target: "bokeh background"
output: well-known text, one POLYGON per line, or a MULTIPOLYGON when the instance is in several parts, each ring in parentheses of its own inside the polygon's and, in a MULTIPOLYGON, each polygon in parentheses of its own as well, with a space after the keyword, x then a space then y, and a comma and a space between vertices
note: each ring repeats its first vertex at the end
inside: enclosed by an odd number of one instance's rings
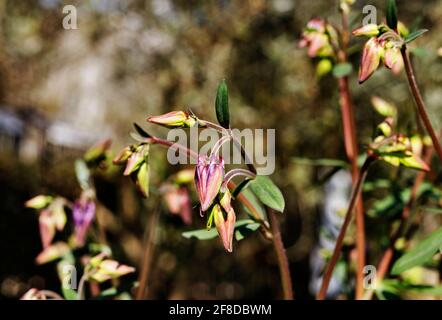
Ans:
MULTIPOLYGON (((73 200, 82 192, 75 178, 74 161, 96 142, 106 138, 112 139, 115 152, 130 142, 131 123, 137 122, 159 135, 165 135, 165 130, 149 127, 145 121, 147 116, 164 113, 179 108, 190 108, 202 118, 215 120, 214 99, 217 85, 224 77, 229 84, 232 126, 239 128, 276 128, 276 166, 273 178, 285 195, 286 209, 281 218, 283 238, 291 265, 294 289, 298 297, 308 299, 310 273, 309 258, 317 240, 324 191, 322 185, 334 168, 305 165, 295 158, 328 158, 345 160, 336 82, 332 75, 319 79, 315 73, 315 64, 297 44, 304 25, 313 17, 322 16, 337 22, 337 1, 285 0, 176 0, 86 0, 82 1, 36 0, 0 0, 0 298, 17 299, 30 287, 59 290, 59 282, 54 264, 36 266, 34 259, 41 250, 37 214, 22 204, 36 194, 58 194, 73 200), (64 30, 62 7, 67 4, 74 4, 78 11, 78 30, 64 30)), ((154 299, 186 298, 191 299, 214 298, 281 298, 278 269, 271 244, 256 233, 235 245, 234 254, 226 254, 218 240, 203 242, 184 239, 180 233, 205 225, 195 211, 192 228, 185 226, 178 217, 170 215, 156 198, 141 200, 130 182, 116 174, 99 176, 96 181, 99 199, 103 205, 99 213, 105 223, 106 235, 116 259, 139 268, 143 254, 143 234, 151 211, 160 206, 161 210, 148 295, 154 299)), ((413 45, 418 76, 435 126, 441 128, 442 62, 436 51, 442 45, 442 0, 421 1, 398 1, 401 20, 408 24, 418 23, 431 31, 413 45)), ((403 74, 397 77, 383 69, 363 86, 358 86, 355 71, 351 79, 361 148, 370 140, 379 119, 370 105, 370 96, 376 94, 396 103, 400 110, 400 127, 404 130, 417 130, 413 105, 403 74)), ((159 149, 151 155, 152 189, 176 170, 164 161, 165 152, 159 149)), ((369 218, 367 222, 372 261, 376 263, 385 229, 378 219, 375 226, 369 218)), ((378 8, 378 18, 383 17, 384 1, 364 1, 354 4, 353 27, 361 23, 363 6, 370 3, 378 8)), ((375 176, 389 176, 391 170, 382 165, 373 170, 375 176)), ((356 70, 360 55, 357 51, 351 58, 356 70)))

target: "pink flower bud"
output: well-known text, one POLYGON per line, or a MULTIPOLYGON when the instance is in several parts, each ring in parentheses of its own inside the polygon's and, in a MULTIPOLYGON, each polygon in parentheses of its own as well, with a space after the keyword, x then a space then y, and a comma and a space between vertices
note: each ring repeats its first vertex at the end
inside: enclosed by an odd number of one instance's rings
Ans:
POLYGON ((352 34, 355 36, 360 36, 373 37, 378 35, 379 33, 379 29, 378 25, 374 24, 368 24, 364 26, 353 31, 352 34))
POLYGON ((359 73, 359 83, 363 83, 365 81, 376 71, 379 66, 382 55, 383 57, 384 50, 376 38, 371 38, 365 45, 362 56, 360 68, 359 73))
POLYGON ((185 187, 167 186, 165 194, 165 200, 169 210, 172 214, 176 214, 180 216, 183 221, 186 225, 190 225, 192 222, 192 209, 190 196, 188 191, 185 187))
POLYGON ((193 127, 197 123, 196 119, 187 112, 179 111, 174 111, 158 116, 153 116, 148 118, 147 121, 170 128, 193 127))
POLYGON ((198 162, 196 166, 195 175, 195 183, 201 206, 202 212, 207 211, 217 196, 220 190, 224 176, 224 160, 220 157, 213 155, 209 157, 204 155, 198 157, 198 162))
POLYGON ((227 218, 225 221, 224 217, 223 212, 220 206, 217 203, 213 208, 213 213, 215 225, 216 227, 225 249, 229 252, 232 252, 233 245, 233 241, 234 229, 236 220, 236 216, 233 210, 230 210, 227 214, 227 218))

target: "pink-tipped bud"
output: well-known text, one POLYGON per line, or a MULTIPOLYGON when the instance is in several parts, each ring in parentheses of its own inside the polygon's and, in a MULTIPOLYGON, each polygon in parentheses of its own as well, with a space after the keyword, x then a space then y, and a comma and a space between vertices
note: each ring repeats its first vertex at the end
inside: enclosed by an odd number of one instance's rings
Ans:
POLYGON ((181 111, 174 111, 158 116, 153 116, 148 118, 147 121, 170 128, 171 128, 194 127, 197 122, 197 120, 187 112, 181 111))
POLYGON ((384 63, 387 68, 391 69, 393 73, 397 74, 401 72, 404 66, 404 64, 402 56, 400 50, 397 48, 387 48, 385 52, 384 59, 384 63))
POLYGON ((383 57, 384 50, 383 48, 376 38, 371 38, 366 44, 363 51, 360 68, 359 73, 359 83, 363 83, 365 81, 376 71, 379 66, 382 55, 383 57))
POLYGON ((213 213, 215 225, 216 227, 225 249, 229 252, 232 252, 233 246, 233 241, 234 229, 236 220, 236 216, 233 210, 230 210, 227 214, 227 218, 225 221, 223 212, 220 206, 217 203, 213 208, 213 213))
POLYGON ((378 36, 379 32, 379 28, 378 25, 374 24, 368 24, 364 26, 353 31, 352 34, 355 36, 360 36, 373 37, 378 36))
POLYGON ((209 157, 205 156, 199 156, 195 171, 195 183, 201 206, 202 212, 207 211, 217 196, 220 190, 224 176, 224 161, 221 157, 213 156, 209 157))

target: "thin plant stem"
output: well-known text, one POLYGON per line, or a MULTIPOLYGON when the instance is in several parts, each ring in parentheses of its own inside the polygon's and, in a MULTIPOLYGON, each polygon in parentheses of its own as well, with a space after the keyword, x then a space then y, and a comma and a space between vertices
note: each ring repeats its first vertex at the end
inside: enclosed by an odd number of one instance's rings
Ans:
POLYGON ((280 229, 278 221, 274 210, 269 207, 267 211, 271 226, 273 238, 273 244, 275 252, 277 257, 280 273, 281 280, 283 291, 284 300, 293 300, 294 296, 292 286, 291 276, 289 266, 288 260, 284 246, 282 241, 280 229))
POLYGON ((145 299, 148 295, 148 289, 147 291, 150 276, 150 272, 152 267, 152 262, 155 246, 155 241, 157 225, 158 224, 160 209, 156 208, 150 218, 145 230, 144 241, 144 250, 142 262, 140 270, 139 280, 138 278, 139 286, 136 295, 136 300, 141 300, 145 299))
POLYGON ((344 238, 347 230, 352 218, 355 207, 369 168, 376 158, 368 157, 362 167, 359 175, 359 179, 353 189, 350 202, 345 217, 344 221, 337 239, 333 253, 325 271, 320 289, 317 295, 317 300, 324 300, 327 292, 334 269, 338 261, 343 245, 344 238))
MULTIPOLYGON (((349 86, 349 79, 347 75, 338 79, 339 87, 340 101, 343 126, 345 148, 348 160, 351 164, 351 171, 353 184, 356 184, 359 178, 358 156, 359 152, 358 148, 354 107, 349 86)), ((357 263, 355 293, 355 297, 358 301, 363 298, 363 286, 365 259, 365 250, 366 246, 365 233, 365 220, 362 196, 360 194, 356 201, 356 241, 357 263)), ((338 60, 342 63, 348 63, 348 55, 347 53, 350 36, 348 20, 348 14, 341 10, 341 21, 342 27, 340 35, 340 48, 338 52, 338 60)))
POLYGON ((418 112, 426 129, 432 140, 433 145, 436 152, 442 164, 442 148, 437 135, 432 125, 428 114, 426 109, 425 104, 416 79, 414 69, 409 56, 406 46, 404 45, 401 51, 407 76, 408 82, 418 110, 418 112))

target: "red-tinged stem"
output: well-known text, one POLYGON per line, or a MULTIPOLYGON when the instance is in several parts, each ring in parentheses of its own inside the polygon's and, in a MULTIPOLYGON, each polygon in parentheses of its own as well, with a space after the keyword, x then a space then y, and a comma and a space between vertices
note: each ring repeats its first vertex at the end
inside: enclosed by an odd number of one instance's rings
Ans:
POLYGON ((282 283, 284 300, 293 300, 294 296, 292 288, 292 284, 291 277, 288 260, 284 246, 282 240, 279 225, 277 218, 273 209, 268 208, 267 212, 268 214, 272 230, 273 238, 273 244, 274 248, 277 258, 280 272, 281 282, 282 283))
MULTIPOLYGON (((343 125, 345 150, 349 161, 351 164, 352 180, 355 185, 359 178, 358 156, 359 152, 358 148, 354 110, 354 107, 350 92, 348 76, 339 78, 339 89, 341 110, 343 125)), ((356 204, 356 242, 357 260, 355 293, 355 297, 358 301, 363 298, 363 287, 365 260, 365 250, 366 246, 365 235, 365 220, 362 196, 359 194, 356 204)), ((338 53, 338 58, 341 63, 348 63, 347 49, 350 39, 350 35, 348 23, 348 14, 345 12, 341 12, 342 29, 341 36, 341 47, 338 53)))
POLYGON ((414 69, 409 56, 405 44, 401 51, 404 62, 406 72, 411 92, 413 96, 420 116, 429 135, 430 135, 435 150, 438 155, 442 164, 442 148, 438 138, 434 129, 432 125, 423 100, 415 75, 414 69))
POLYGON ((347 230, 352 218, 355 207, 369 168, 370 166, 375 160, 373 157, 368 157, 361 169, 358 180, 356 184, 353 189, 351 198, 349 206, 345 216, 345 218, 336 242, 334 250, 332 256, 324 274, 322 282, 321 287, 317 296, 317 300, 324 300, 333 274, 334 269, 338 261, 343 245, 344 238, 347 230))
POLYGON ((187 153, 188 156, 194 158, 194 159, 198 159, 199 155, 194 151, 184 146, 174 142, 163 139, 156 137, 152 137, 145 139, 149 142, 151 142, 165 146, 170 147, 176 150, 181 150, 187 153))
POLYGON ((144 250, 142 262, 140 270, 139 281, 138 279, 139 285, 136 295, 136 300, 141 300, 145 299, 148 295, 148 289, 147 291, 150 276, 150 272, 152 267, 152 261, 155 247, 155 243, 156 231, 159 218, 159 210, 157 207, 154 211, 150 218, 145 230, 144 241, 144 250))

